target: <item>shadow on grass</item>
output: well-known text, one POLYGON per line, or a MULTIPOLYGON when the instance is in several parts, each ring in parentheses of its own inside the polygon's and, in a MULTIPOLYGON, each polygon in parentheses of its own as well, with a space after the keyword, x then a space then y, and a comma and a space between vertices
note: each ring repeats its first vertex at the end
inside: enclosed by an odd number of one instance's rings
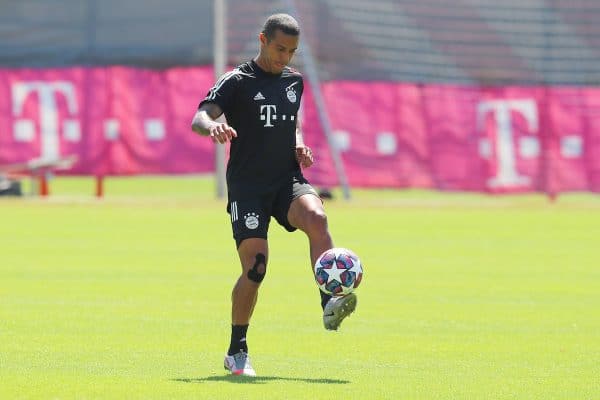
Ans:
POLYGON ((213 376, 197 378, 181 378, 171 379, 174 381, 188 383, 220 382, 227 382, 241 384, 264 384, 273 381, 289 381, 302 382, 314 384, 347 384, 351 382, 347 380, 320 378, 299 378, 289 377, 267 376, 250 377, 248 376, 223 375, 221 376, 213 376))

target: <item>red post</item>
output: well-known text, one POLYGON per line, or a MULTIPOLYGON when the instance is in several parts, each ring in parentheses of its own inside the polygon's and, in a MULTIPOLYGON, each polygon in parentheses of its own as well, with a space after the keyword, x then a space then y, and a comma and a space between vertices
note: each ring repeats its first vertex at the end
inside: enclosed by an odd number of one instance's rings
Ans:
POLYGON ((46 173, 41 173, 39 179, 39 183, 40 187, 39 188, 39 195, 42 196, 48 196, 49 193, 48 178, 46 173))
POLYGON ((103 183, 104 177, 100 175, 97 175, 96 178, 96 197, 100 198, 103 197, 104 190, 103 189, 103 183))

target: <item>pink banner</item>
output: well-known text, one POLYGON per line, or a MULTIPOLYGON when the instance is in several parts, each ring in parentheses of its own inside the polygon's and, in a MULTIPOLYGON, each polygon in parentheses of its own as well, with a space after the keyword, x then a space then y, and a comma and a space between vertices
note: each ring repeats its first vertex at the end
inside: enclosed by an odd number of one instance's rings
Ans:
MULTIPOLYGON (((355 186, 436 188, 443 190, 473 190, 499 193, 509 192, 542 191, 552 193, 563 191, 600 191, 600 88, 524 87, 489 88, 391 83, 351 82, 329 82, 323 88, 329 114, 350 184, 355 186)), ((319 149, 318 153, 326 162, 306 174, 325 185, 333 185, 337 182, 327 150, 327 145, 317 122, 317 112, 308 98, 306 103, 307 128, 311 144, 319 149)))
MULTIPOLYGON (((322 86, 336 144, 341 151, 344 166, 351 185, 367 187, 411 187, 498 192, 539 191, 554 192, 578 190, 600 191, 600 88, 524 87, 487 88, 378 82, 328 82, 322 86)), ((191 132, 190 123, 197 105, 214 81, 211 68, 177 68, 161 71, 117 67, 32 70, 0 70, 0 165, 26 162, 30 159, 77 155, 78 161, 68 173, 102 175, 195 173, 214 171, 214 148, 210 141, 191 132)), ((309 90, 304 99, 304 129, 307 143, 315 149, 317 164, 305 173, 318 186, 336 185, 338 181, 316 108, 309 90)))
POLYGON ((214 168, 213 146, 210 141, 199 137, 190 130, 191 120, 200 98, 205 95, 213 80, 212 70, 208 68, 171 69, 166 71, 155 71, 118 67, 106 68, 78 68, 54 70, 28 70, 0 71, 0 110, 0 165, 24 161, 39 157, 50 159, 73 154, 78 155, 78 161, 69 172, 73 174, 150 174, 208 172, 214 168))

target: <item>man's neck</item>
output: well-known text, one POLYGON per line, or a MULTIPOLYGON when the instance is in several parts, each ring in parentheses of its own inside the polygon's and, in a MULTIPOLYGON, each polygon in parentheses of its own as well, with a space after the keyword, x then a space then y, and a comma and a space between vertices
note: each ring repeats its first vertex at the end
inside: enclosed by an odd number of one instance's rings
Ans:
POLYGON ((253 60, 262 71, 266 73, 271 73, 268 69, 266 63, 265 63, 263 58, 262 58, 259 53, 253 60))

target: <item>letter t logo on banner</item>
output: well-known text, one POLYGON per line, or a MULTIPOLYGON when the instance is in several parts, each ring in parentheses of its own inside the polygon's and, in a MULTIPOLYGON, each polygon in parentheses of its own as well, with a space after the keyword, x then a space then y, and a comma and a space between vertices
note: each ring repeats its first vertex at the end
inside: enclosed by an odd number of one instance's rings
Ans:
MULTIPOLYGON (((484 101, 479 103, 477 109, 477 130, 481 132, 485 129, 485 118, 489 112, 495 113, 496 129, 496 139, 495 144, 496 148, 497 174, 488 180, 488 186, 492 188, 508 188, 518 186, 526 186, 531 183, 531 179, 526 176, 520 175, 517 169, 517 154, 514 135, 513 134, 511 112, 519 112, 526 120, 531 133, 535 134, 538 130, 538 116, 536 102, 532 99, 526 99, 524 100, 498 100, 484 101)), ((535 148, 539 147, 539 142, 537 138, 530 138, 530 141, 524 143, 531 143, 535 148)), ((487 153, 492 153, 491 147, 487 153)), ((537 155, 535 151, 529 151, 537 155)), ((490 144, 487 141, 482 143, 490 144)))
MULTIPOLYGON (((60 156, 59 135, 59 124, 58 109, 55 96, 58 92, 65 97, 69 115, 76 116, 78 110, 74 85, 65 81, 46 82, 37 81, 13 83, 12 96, 13 116, 21 117, 24 105, 29 95, 35 92, 39 97, 39 114, 41 141, 40 157, 44 159, 56 159, 60 156)), ((17 119, 15 123, 15 137, 19 140, 29 141, 33 125, 32 121, 25 119, 17 119)), ((79 122, 75 119, 66 119, 63 123, 64 133, 68 140, 78 141, 80 137, 80 131, 79 122)))

